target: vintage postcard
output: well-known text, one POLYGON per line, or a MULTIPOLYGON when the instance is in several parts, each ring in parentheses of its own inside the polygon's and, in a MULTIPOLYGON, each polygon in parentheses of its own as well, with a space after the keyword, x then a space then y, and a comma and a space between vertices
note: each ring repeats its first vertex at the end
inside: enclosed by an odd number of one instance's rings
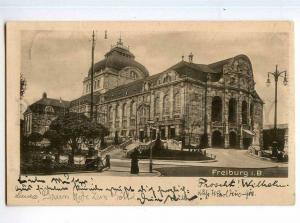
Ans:
POLYGON ((294 40, 293 23, 288 21, 190 22, 7 22, 6 28, 6 192, 8 205, 234 205, 291 205, 295 203, 294 134, 294 40))

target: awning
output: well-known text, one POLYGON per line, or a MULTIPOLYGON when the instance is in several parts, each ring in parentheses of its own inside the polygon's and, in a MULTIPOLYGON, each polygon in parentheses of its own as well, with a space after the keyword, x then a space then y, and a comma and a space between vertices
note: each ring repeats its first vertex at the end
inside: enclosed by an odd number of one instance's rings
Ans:
POLYGON ((251 131, 252 130, 243 129, 243 137, 246 138, 251 138, 255 136, 255 132, 251 131))

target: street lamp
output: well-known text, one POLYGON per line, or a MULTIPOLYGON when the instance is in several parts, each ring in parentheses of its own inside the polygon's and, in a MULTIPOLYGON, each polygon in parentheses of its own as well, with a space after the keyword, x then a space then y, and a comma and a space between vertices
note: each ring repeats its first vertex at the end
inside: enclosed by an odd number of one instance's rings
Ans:
MULTIPOLYGON (((152 126, 154 123, 154 122, 150 120, 150 109, 151 109, 150 104, 143 103, 139 105, 136 110, 136 137, 137 135, 138 127, 137 116, 138 112, 142 107, 147 108, 149 109, 149 112, 147 124, 148 124, 150 132, 150 137, 152 140, 151 134, 151 130, 152 126)), ((149 172, 152 173, 152 168, 153 164, 152 159, 152 146, 150 143, 150 149, 149 166, 149 172)))
MULTIPOLYGON (((95 49, 96 41, 95 31, 93 29, 92 37, 91 42, 92 40, 91 59, 91 65, 90 82, 91 87, 90 100, 91 100, 90 105, 90 120, 93 121, 93 117, 94 99, 94 76, 95 70, 94 65, 94 53, 95 49)), ((104 39, 107 39, 107 32, 105 29, 105 35, 104 39)))
POLYGON ((277 85, 279 77, 284 77, 283 84, 286 86, 288 83, 287 77, 287 73, 288 72, 284 71, 279 72, 278 69, 278 65, 276 65, 276 69, 275 72, 268 72, 268 77, 266 82, 267 86, 270 86, 271 82, 270 77, 270 75, 274 77, 275 83, 275 104, 274 121, 274 144, 277 144, 277 85))
POLYGON ((208 145, 208 136, 207 129, 208 131, 207 124, 208 126, 207 122, 208 124, 207 115, 207 100, 208 86, 208 82, 210 79, 210 74, 208 73, 205 77, 205 87, 204 104, 204 133, 202 137, 201 143, 203 148, 206 148, 208 145))
POLYGON ((151 145, 152 143, 152 135, 151 130, 152 132, 152 127, 154 123, 153 121, 149 120, 148 123, 150 131, 150 139, 151 137, 150 149, 149 165, 149 172, 152 173, 153 161, 152 159, 153 155, 153 151, 152 149, 153 145, 151 145))

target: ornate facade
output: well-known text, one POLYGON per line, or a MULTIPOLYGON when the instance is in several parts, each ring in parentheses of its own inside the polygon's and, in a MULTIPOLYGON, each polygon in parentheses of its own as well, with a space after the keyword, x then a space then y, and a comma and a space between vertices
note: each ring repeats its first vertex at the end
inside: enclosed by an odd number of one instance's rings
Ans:
POLYGON ((48 130, 50 125, 53 120, 57 118, 58 115, 68 112, 69 106, 69 102, 60 99, 56 99, 48 98, 46 93, 43 93, 43 94, 42 98, 29 106, 28 107, 24 113, 24 126, 23 130, 25 135, 27 136, 34 132, 38 133, 43 134, 48 130))
MULTIPOLYGON (((145 67, 136 61, 134 56, 120 39, 105 56, 105 58, 95 64, 94 69, 94 120, 105 125, 110 131, 110 136, 135 137, 142 140, 147 137, 155 138, 158 134, 161 138, 185 138, 185 143, 198 144, 202 135, 207 132, 209 146, 230 148, 247 148, 252 142, 253 136, 261 145, 263 122, 263 103, 255 90, 255 83, 250 59, 245 55, 240 55, 211 64, 199 64, 193 62, 193 54, 189 55, 188 61, 183 60, 159 74, 150 75, 145 67)), ((91 70, 83 81, 83 96, 70 102, 69 111, 89 114, 90 110, 91 70)))

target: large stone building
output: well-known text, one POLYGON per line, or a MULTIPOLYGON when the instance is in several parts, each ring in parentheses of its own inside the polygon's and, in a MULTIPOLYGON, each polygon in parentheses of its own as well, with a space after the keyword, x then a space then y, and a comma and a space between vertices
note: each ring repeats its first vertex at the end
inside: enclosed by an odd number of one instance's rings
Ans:
POLYGON ((68 112, 69 106, 69 102, 61 99, 56 99, 48 98, 46 93, 43 93, 42 98, 34 103, 27 107, 26 111, 24 113, 24 135, 28 136, 29 135, 33 132, 37 132, 38 133, 43 134, 48 130, 51 123, 58 115, 68 112))
MULTIPOLYGON (((255 83, 250 59, 245 55, 240 55, 224 60, 209 64, 199 64, 194 62, 192 53, 188 57, 188 61, 182 60, 161 73, 149 76, 148 70, 141 64, 136 61, 135 57, 120 39, 105 56, 105 58, 94 65, 94 81, 93 85, 94 95, 94 120, 107 126, 110 132, 110 136, 135 137, 142 140, 147 137, 153 138, 158 135, 162 138, 185 138, 185 143, 198 144, 203 133, 207 132, 208 146, 246 148, 252 143, 253 135, 261 145, 263 120, 263 103, 255 90, 255 83)), ((83 81, 83 96, 70 102, 69 111, 90 114, 91 69, 83 81)))

